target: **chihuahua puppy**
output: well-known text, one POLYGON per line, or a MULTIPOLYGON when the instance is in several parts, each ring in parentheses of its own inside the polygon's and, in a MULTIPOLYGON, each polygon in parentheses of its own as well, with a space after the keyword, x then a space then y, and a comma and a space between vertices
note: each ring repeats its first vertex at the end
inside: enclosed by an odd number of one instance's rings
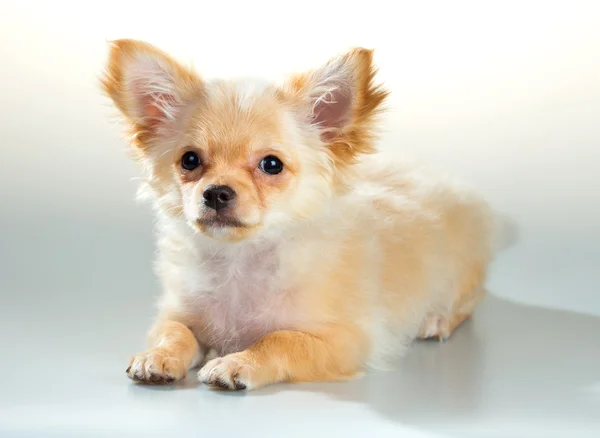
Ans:
POLYGON ((486 271, 495 254, 508 243, 508 224, 474 193, 418 167, 394 162, 376 153, 377 118, 388 93, 374 81, 373 51, 356 48, 309 72, 295 75, 279 84, 250 80, 206 80, 156 47, 134 39, 113 41, 102 85, 131 130, 134 155, 143 164, 146 176, 141 193, 152 200, 157 216, 159 254, 156 269, 164 288, 156 321, 149 334, 149 350, 133 356, 126 374, 136 381, 162 383, 184 379, 189 369, 204 363, 197 376, 208 386, 247 391, 277 382, 326 381, 348 379, 371 367, 385 367, 416 338, 446 338, 470 315, 483 297, 486 271), (206 361, 208 351, 216 352, 216 358, 206 361))

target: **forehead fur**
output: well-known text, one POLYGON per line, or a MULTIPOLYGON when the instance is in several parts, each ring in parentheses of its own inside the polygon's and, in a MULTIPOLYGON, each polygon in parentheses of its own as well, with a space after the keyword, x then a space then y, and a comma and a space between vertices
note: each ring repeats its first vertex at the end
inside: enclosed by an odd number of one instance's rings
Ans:
POLYGON ((238 156, 243 148, 257 149, 281 146, 285 140, 282 134, 291 127, 285 121, 286 116, 282 102, 278 99, 275 88, 269 84, 255 79, 242 79, 225 81, 221 80, 207 83, 203 99, 196 107, 188 124, 189 136, 194 145, 210 149, 213 153, 238 156))

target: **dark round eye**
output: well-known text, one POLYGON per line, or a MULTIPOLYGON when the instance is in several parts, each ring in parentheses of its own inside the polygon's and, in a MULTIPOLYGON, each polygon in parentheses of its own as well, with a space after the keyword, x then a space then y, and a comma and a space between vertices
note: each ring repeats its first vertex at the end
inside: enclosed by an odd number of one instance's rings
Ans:
POLYGON ((200 158, 197 153, 189 151, 184 154, 181 159, 181 166, 184 170, 191 171, 199 167, 201 163, 200 158))
POLYGON ((270 175, 274 175, 278 174, 282 172, 284 166, 281 160, 275 156, 269 155, 262 159, 258 167, 264 172, 270 175))

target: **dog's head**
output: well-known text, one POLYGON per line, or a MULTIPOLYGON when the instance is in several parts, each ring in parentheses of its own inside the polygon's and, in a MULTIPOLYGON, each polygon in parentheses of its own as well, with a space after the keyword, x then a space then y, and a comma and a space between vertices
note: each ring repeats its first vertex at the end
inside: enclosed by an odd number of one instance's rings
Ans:
POLYGON ((195 228, 216 239, 228 241, 244 240, 258 231, 281 228, 313 216, 322 210, 343 185, 344 176, 360 154, 373 152, 375 118, 387 93, 373 83, 374 73, 371 50, 355 49, 330 61, 321 68, 294 76, 280 85, 249 80, 243 81, 205 80, 158 49, 144 42, 120 39, 112 44, 106 73, 102 79, 103 86, 131 128, 134 149, 148 169, 148 185, 154 193, 158 207, 166 215, 184 219, 195 228))

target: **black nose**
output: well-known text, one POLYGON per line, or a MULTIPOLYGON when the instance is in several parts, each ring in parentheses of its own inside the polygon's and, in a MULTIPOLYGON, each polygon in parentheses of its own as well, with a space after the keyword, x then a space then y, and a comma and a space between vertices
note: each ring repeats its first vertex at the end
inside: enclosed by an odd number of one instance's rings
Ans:
POLYGON ((208 207, 218 211, 219 210, 228 206, 235 199, 236 195, 235 191, 231 187, 224 185, 220 185, 218 186, 210 186, 206 188, 203 194, 205 201, 205 205, 208 207))

